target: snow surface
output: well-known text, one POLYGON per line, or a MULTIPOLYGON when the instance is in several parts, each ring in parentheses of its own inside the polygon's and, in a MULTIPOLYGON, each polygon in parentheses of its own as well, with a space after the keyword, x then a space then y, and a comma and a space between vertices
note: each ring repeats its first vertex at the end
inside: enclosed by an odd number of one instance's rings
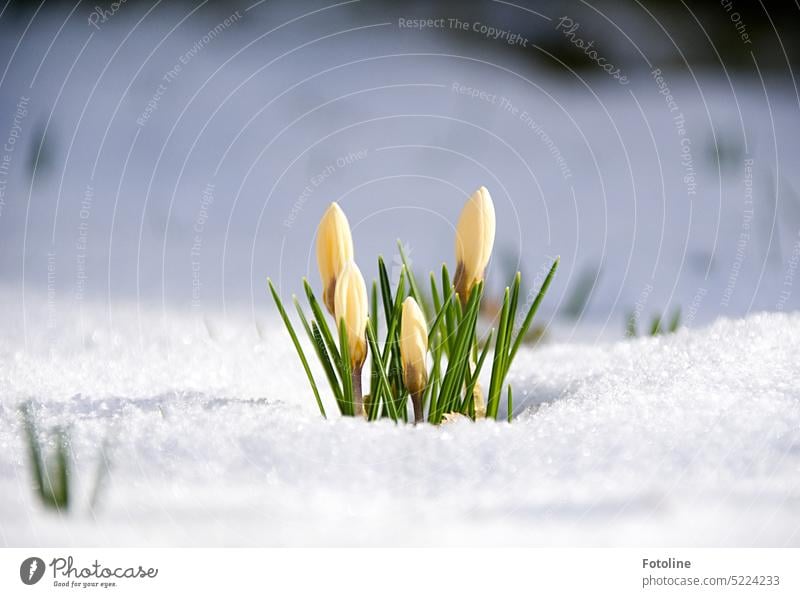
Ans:
POLYGON ((716 545, 800 545, 800 395, 796 357, 800 344, 800 315, 764 314, 664 337, 603 344, 550 344, 520 352, 511 375, 518 401, 514 423, 460 421, 435 429, 320 416, 302 371, 278 322, 235 320, 199 320, 190 314, 132 307, 116 315, 111 329, 101 309, 89 310, 53 334, 28 334, 25 352, 21 326, 6 315, 0 351, 0 537, 5 545, 328 545, 351 544, 716 545), (16 405, 34 398, 41 426, 70 425, 78 488, 75 506, 68 518, 43 510, 34 498, 16 405), (89 495, 103 444, 111 466, 94 509, 89 495))

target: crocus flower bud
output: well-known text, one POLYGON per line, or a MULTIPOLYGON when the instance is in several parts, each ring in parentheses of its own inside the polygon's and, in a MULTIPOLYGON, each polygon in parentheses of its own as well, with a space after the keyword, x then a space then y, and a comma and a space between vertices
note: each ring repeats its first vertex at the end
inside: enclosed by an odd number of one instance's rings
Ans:
POLYGON ((456 231, 456 244, 455 248, 457 265, 454 281, 455 290, 459 293, 461 301, 465 302, 468 298, 473 286, 484 278, 484 274, 490 258, 495 236, 495 214, 493 202, 487 189, 482 186, 471 196, 465 205, 460 216, 456 231))
POLYGON ((423 422, 422 398, 427 382, 426 358, 428 347, 428 334, 426 320, 420 308, 415 299, 409 296, 403 301, 400 335, 399 340, 404 384, 411 395, 415 418, 415 423, 423 422))
POLYGON ((351 260, 346 263, 339 274, 335 289, 334 302, 334 312, 338 327, 343 320, 347 331, 352 370, 360 370, 366 358, 366 329, 368 314, 368 298, 364 279, 357 265, 351 260))
POLYGON ((426 357, 428 348, 428 334, 426 322, 423 314, 415 299, 409 296, 404 301, 402 305, 402 314, 400 336, 400 348, 404 383, 410 394, 415 394, 424 390, 427 383, 426 357))
POLYGON ((353 245, 351 233, 348 221, 344 213, 336 202, 332 202, 320 221, 317 237, 317 261, 323 288, 323 301, 329 312, 333 315, 335 311, 334 306, 335 289, 337 284, 337 280, 346 264, 353 259, 353 245))

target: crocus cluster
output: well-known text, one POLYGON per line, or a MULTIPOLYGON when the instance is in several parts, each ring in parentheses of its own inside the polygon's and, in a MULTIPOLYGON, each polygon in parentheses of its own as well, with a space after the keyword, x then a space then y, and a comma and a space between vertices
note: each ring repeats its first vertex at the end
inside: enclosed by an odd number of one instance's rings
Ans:
MULTIPOLYGON (((497 331, 488 403, 484 403, 478 376, 487 355, 493 330, 489 335, 479 356, 476 326, 486 270, 490 260, 495 237, 495 211, 490 192, 482 186, 467 199, 456 228, 455 246, 456 268, 452 282, 446 266, 442 268, 441 289, 431 273, 431 290, 434 312, 427 317, 422 293, 400 249, 404 264, 397 288, 392 290, 383 260, 379 258, 379 284, 373 281, 371 298, 361 271, 355 262, 352 235, 346 215, 337 203, 332 203, 321 218, 317 235, 317 260, 322 286, 322 302, 334 321, 336 334, 331 331, 310 285, 303 282, 313 317, 310 322, 295 297, 294 302, 304 328, 322 365, 342 414, 365 417, 371 420, 385 416, 395 420, 406 420, 406 400, 410 397, 414 423, 428 422, 439 423, 455 414, 475 418, 490 415, 496 419, 502 387, 508 368, 556 269, 556 261, 515 337, 514 324, 520 285, 519 273, 506 293, 497 331), (386 327, 386 336, 382 349, 377 343, 379 287, 386 327), (362 393, 362 371, 369 352, 371 356, 370 395, 362 393)), ((325 414, 321 398, 304 353, 276 291, 270 281, 270 290, 307 374, 321 412, 325 414)), ((511 390, 508 386, 508 412, 511 413, 511 390)))

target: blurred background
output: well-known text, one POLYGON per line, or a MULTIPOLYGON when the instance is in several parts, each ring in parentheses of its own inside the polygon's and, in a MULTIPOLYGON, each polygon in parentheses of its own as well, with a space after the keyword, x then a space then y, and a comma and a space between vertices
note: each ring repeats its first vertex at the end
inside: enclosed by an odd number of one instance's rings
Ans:
POLYGON ((264 280, 272 276, 286 297, 300 290, 300 275, 318 283, 314 253, 316 225, 330 201, 338 201, 349 217, 361 270, 373 277, 378 253, 399 272, 398 238, 419 275, 453 261, 453 228, 465 199, 481 184, 490 189, 496 206, 498 231, 488 284, 497 295, 518 268, 528 288, 537 288, 556 254, 562 257, 561 269, 542 312, 566 327, 566 339, 623 335, 631 313, 643 321, 680 309, 682 323, 691 326, 761 310, 794 310, 800 305, 800 293, 793 289, 800 252, 800 97, 796 83, 798 2, 570 1, 389 2, 373 0, 190 2, 165 1, 85 2, 7 0, 0 5, 0 275, 3 307, 29 326, 57 327, 83 310, 105 311, 110 325, 117 305, 137 304, 196 312, 200 316, 243 311, 258 319, 271 311, 264 280), (47 321, 30 316, 26 304, 45 301, 47 321))

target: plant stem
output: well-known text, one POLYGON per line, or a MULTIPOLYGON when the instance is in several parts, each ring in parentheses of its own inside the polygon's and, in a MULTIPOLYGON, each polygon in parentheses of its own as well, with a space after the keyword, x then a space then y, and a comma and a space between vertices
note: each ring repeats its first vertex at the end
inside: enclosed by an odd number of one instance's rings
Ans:
POLYGON ((353 394, 354 414, 356 416, 364 416, 362 389, 362 365, 357 365, 353 367, 352 374, 352 384, 353 394))
POLYGON ((414 424, 422 423, 424 421, 423 410, 423 401, 424 387, 422 390, 412 393, 411 395, 414 413, 414 424))

